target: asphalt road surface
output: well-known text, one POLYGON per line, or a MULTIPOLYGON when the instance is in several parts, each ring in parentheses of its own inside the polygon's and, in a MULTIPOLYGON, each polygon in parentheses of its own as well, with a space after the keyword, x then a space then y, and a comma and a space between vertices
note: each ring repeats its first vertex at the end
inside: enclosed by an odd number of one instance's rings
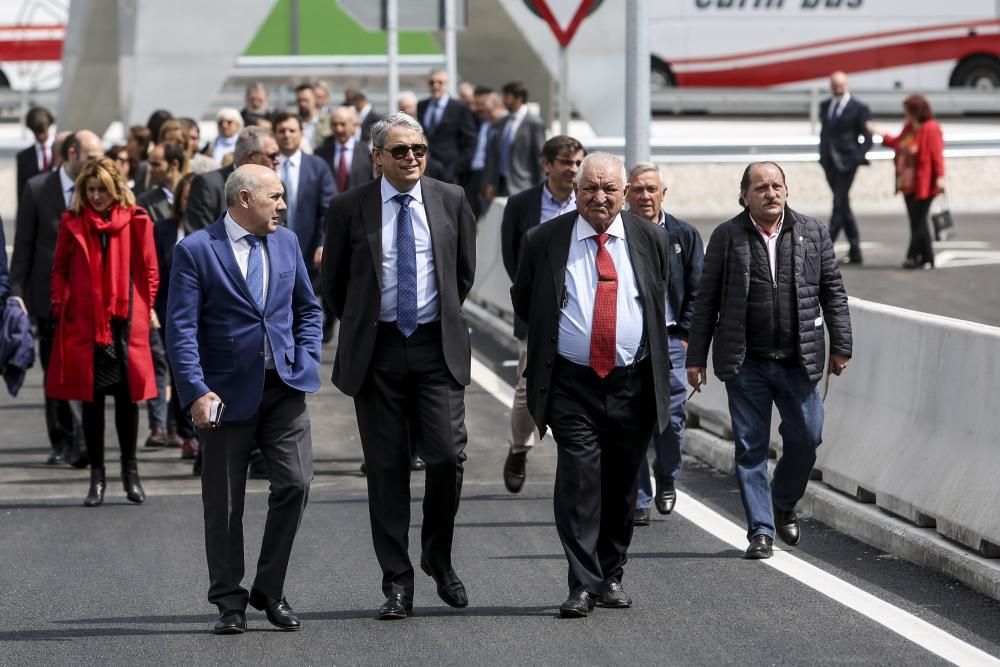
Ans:
MULTIPOLYGON (((302 633, 275 632, 260 613, 250 609, 248 634, 221 638, 209 633, 216 612, 205 600, 207 585, 199 484, 175 449, 142 449, 139 461, 149 500, 142 506, 129 505, 115 477, 113 438, 109 436, 109 490, 103 508, 83 508, 87 472, 46 465, 40 375, 34 370, 19 398, 0 397, 0 639, 0 663, 5 665, 124 664, 275 664, 596 665, 619 664, 718 665, 741 664, 990 664, 1000 652, 1000 604, 950 580, 873 549, 812 520, 805 520, 802 544, 766 562, 741 560, 745 529, 735 480, 688 459, 676 511, 635 532, 624 584, 635 604, 628 610, 597 609, 588 620, 560 620, 556 608, 566 597, 566 563, 553 525, 551 492, 556 452, 548 437, 529 455, 528 482, 519 496, 506 493, 500 480, 509 426, 508 396, 514 373, 510 344, 478 329, 474 330, 475 380, 467 395, 469 441, 465 483, 454 549, 455 567, 469 588, 470 608, 456 611, 437 600, 431 579, 418 574, 414 617, 400 622, 377 622, 373 612, 382 601, 379 572, 370 541, 364 478, 357 472, 361 457, 351 402, 328 383, 332 348, 325 348, 324 387, 310 399, 317 469, 310 500, 295 547, 285 593, 305 624, 302 633)), ((252 577, 266 505, 266 481, 250 481, 246 516, 248 580, 252 577)), ((410 557, 418 558, 422 475, 414 473, 410 557)))

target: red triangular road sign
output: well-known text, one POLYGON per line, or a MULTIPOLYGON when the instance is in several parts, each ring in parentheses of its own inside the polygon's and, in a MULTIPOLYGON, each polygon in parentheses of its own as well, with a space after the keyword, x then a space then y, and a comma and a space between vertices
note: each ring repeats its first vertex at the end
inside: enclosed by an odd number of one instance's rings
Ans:
POLYGON ((583 19, 589 12, 595 0, 580 0, 579 6, 567 27, 563 28, 553 13, 546 0, 531 0, 538 13, 547 23, 561 46, 566 48, 572 40, 583 19))

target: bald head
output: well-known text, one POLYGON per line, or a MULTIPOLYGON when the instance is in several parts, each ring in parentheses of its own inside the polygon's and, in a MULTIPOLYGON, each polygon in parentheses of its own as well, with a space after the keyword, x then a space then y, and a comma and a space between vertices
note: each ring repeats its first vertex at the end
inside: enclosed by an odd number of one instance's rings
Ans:
POLYGON ((65 164, 67 173, 74 180, 80 172, 84 164, 89 160, 98 159, 104 156, 104 149, 102 139, 95 133, 88 130, 80 130, 70 135, 64 145, 65 164))
POLYGON ((355 133, 358 123, 358 115, 356 109, 352 106, 343 105, 336 108, 330 113, 330 122, 331 132, 338 143, 346 143, 355 133))
POLYGON ((256 164, 244 164, 236 169, 228 178, 225 185, 225 193, 228 211, 235 221, 249 233, 258 236, 265 236, 275 231, 280 223, 281 213, 287 208, 283 198, 284 189, 275 171, 271 168, 256 164))
POLYGON ((830 75, 830 86, 832 95, 838 98, 842 97, 845 93, 849 92, 848 79, 847 75, 842 71, 836 71, 830 75))

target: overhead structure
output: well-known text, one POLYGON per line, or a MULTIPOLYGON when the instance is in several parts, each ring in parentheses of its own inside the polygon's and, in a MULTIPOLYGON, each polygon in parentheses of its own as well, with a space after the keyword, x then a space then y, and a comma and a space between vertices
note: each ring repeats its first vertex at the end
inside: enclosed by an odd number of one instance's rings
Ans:
POLYGON ((145 122, 152 111, 164 107, 176 114, 200 117, 229 75, 238 56, 243 53, 272 8, 276 0, 239 0, 239 11, 233 11, 233 4, 200 0, 72 0, 63 48, 62 70, 63 78, 58 107, 59 126, 68 129, 88 128, 101 135, 113 121, 120 120, 126 125, 145 122), (180 21, 177 17, 193 17, 198 20, 180 21))

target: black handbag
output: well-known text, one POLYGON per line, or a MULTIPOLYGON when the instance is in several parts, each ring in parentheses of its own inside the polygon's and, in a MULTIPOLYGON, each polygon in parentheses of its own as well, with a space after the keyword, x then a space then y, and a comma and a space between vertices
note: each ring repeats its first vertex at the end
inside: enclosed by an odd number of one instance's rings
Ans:
POLYGON ((956 235, 956 230, 955 225, 946 196, 942 194, 938 198, 938 205, 939 209, 931 215, 931 220, 933 225, 935 241, 948 241, 956 235))

